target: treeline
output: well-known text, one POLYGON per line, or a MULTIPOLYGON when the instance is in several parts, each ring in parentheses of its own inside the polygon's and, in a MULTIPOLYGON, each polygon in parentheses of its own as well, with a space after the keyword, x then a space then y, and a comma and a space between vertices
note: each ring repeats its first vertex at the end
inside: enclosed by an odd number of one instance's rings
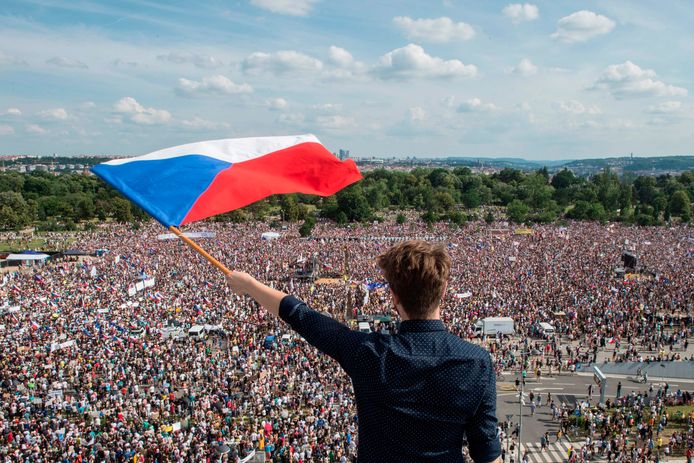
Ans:
MULTIPOLYGON (((309 235, 318 215, 342 223, 380 220, 387 211, 415 210, 420 212, 422 220, 430 223, 443 220, 458 224, 474 218, 484 219, 489 222, 500 218, 500 212, 505 212, 507 219, 517 223, 533 222, 548 223, 560 219, 607 221, 620 221, 642 225, 656 225, 670 222, 675 218, 688 223, 691 219, 691 203, 694 198, 694 170, 677 176, 641 177, 619 177, 608 169, 590 178, 578 177, 566 169, 550 176, 546 168, 531 173, 508 168, 492 175, 474 174, 466 166, 453 169, 433 169, 417 168, 407 172, 381 169, 365 173, 364 180, 326 198, 299 194, 274 196, 237 211, 215 217, 217 221, 243 221, 274 216, 287 221, 305 221, 300 233, 309 235)), ((147 215, 95 176, 76 174, 53 175, 45 172, 21 173, 0 173, 0 229, 16 229, 32 225, 41 230, 72 230, 78 227, 93 227, 95 222, 107 220, 136 223, 147 219, 147 215)), ((405 214, 400 214, 397 221, 405 221, 405 214)))
POLYGON ((88 228, 93 226, 95 221, 103 221, 111 219, 121 222, 136 222, 144 220, 149 216, 95 176, 74 173, 57 175, 36 171, 25 174, 10 172, 0 174, 0 230, 17 229, 32 225, 36 226, 38 230, 52 231, 61 230, 76 230, 78 225, 88 228))

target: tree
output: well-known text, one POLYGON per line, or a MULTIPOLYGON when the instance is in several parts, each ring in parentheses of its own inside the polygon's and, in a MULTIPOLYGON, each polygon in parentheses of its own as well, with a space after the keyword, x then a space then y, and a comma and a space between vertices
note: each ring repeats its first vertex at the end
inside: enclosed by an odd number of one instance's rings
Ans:
POLYGON ((9 191, 0 192, 0 229, 17 229, 28 225, 33 219, 31 208, 24 199, 20 193, 9 191))
POLYGON ((337 194, 338 212, 343 212, 349 221, 364 221, 371 217, 372 212, 367 200, 364 195, 362 189, 357 185, 342 190, 337 194))
POLYGON ((616 210, 620 203, 620 197, 621 193, 619 180, 616 174, 612 173, 607 167, 600 174, 596 175, 592 178, 592 182, 596 185, 598 193, 598 198, 599 200, 607 211, 612 212, 616 210))
POLYGON ((399 213, 396 217, 396 223, 399 224, 403 224, 405 223, 407 219, 405 215, 403 213, 399 213))
POLYGON ((75 221, 85 220, 89 220, 95 217, 95 206, 92 198, 86 195, 82 194, 76 202, 74 209, 74 217, 75 221))
POLYGON ((462 225, 466 222, 467 218, 462 212, 458 211, 453 211, 448 214, 448 218, 450 222, 456 225, 462 225))
POLYGON ((131 210, 131 203, 127 200, 121 197, 116 197, 112 198, 111 203, 111 212, 114 219, 118 222, 131 222, 133 218, 131 210))
POLYGON ((671 215, 676 216, 682 217, 691 215, 691 202, 689 197, 684 190, 678 190, 673 193, 670 199, 669 210, 671 215))
POLYGON ((577 182, 577 179, 573 172, 565 168, 559 172, 552 177, 551 184, 555 189, 565 189, 577 182))
POLYGON ((494 222, 494 215, 492 211, 490 210, 488 210, 485 216, 485 222, 488 224, 490 224, 494 222))
POLYGON ((437 220, 437 216, 436 215, 433 211, 429 210, 428 209, 421 217, 421 218, 427 225, 431 225, 437 220))
POLYGON ((507 215, 510 220, 516 223, 522 223, 526 221, 530 208, 523 202, 516 199, 511 202, 507 207, 507 215))
POLYGON ((280 200, 280 209, 283 215, 283 219, 290 222, 294 222, 299 220, 301 212, 295 195, 291 194, 287 194, 282 196, 280 200))
POLYGON ((315 226, 316 222, 315 217, 311 215, 306 217, 303 223, 299 229, 300 237, 307 237, 311 235, 312 231, 315 226))

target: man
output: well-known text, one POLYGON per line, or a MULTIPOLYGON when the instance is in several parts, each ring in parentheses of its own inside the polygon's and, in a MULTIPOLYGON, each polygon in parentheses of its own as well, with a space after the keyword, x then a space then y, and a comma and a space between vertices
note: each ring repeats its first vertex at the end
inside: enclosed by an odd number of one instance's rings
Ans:
POLYGON ((316 348, 335 359, 352 379, 355 393, 359 420, 358 454, 360 463, 463 462, 462 447, 466 437, 472 459, 477 463, 501 463, 501 450, 497 430, 495 374, 490 355, 485 351, 448 332, 440 318, 439 306, 446 289, 450 270, 450 259, 443 247, 420 241, 407 241, 394 246, 378 257, 377 262, 390 286, 392 301, 402 320, 398 334, 363 333, 350 330, 344 325, 309 308, 300 300, 260 283, 246 273, 233 272, 226 278, 233 292, 249 295, 272 314, 280 317, 316 348))

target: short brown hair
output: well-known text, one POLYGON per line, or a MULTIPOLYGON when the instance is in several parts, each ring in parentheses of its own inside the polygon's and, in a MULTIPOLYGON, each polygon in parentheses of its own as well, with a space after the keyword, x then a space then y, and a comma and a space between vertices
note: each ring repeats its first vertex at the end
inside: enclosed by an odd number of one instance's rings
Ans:
POLYGON ((377 258, 377 264, 381 269, 392 290, 398 297, 404 309, 411 318, 424 318, 432 312, 438 305, 442 297, 450 272, 451 263, 449 255, 442 246, 418 240, 411 240, 393 246, 377 258))

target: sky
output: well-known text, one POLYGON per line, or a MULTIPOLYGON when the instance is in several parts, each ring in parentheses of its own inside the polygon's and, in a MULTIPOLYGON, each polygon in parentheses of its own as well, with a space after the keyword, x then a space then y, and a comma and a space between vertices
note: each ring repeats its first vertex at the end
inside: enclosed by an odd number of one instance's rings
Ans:
POLYGON ((219 0, 207 1, 101 0, 3 0, 0 4, 0 154, 67 155, 136 155, 179 144, 210 139, 314 133, 329 150, 347 149, 355 157, 440 157, 445 156, 506 157, 551 160, 627 155, 646 156, 694 153, 694 2, 687 0, 540 1, 529 3, 451 0, 219 0))

